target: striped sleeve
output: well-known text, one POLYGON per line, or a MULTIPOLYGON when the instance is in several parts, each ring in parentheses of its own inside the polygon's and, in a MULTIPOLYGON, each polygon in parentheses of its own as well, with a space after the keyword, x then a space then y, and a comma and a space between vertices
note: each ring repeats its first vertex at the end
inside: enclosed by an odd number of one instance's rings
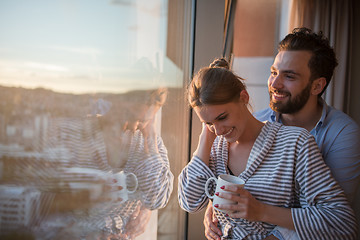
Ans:
POLYGON ((138 179, 139 187, 142 193, 143 200, 146 207, 152 210, 161 208, 165 207, 169 199, 173 189, 173 183, 174 177, 170 170, 170 168, 167 151, 161 138, 158 136, 157 141, 159 153, 147 154, 145 158, 142 159, 142 161, 138 161, 136 166, 133 171, 138 179))
POLYGON ((211 177, 215 177, 214 173, 210 169, 201 159, 194 155, 192 159, 189 163, 182 171, 178 179, 178 198, 180 207, 186 211, 191 212, 196 212, 204 208, 208 202, 208 198, 205 194, 205 186, 207 179, 211 177))
POLYGON ((300 192, 300 200, 301 208, 291 208, 292 215, 296 231, 300 239, 319 239, 333 240, 345 239, 347 240, 356 238, 356 222, 353 211, 350 207, 341 188, 333 178, 329 169, 324 162, 312 136, 309 136, 300 147, 295 176, 297 186, 300 192))

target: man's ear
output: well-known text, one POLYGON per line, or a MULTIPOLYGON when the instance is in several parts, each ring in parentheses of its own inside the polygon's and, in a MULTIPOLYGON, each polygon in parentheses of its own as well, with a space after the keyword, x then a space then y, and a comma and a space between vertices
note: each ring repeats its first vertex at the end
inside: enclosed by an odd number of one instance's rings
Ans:
POLYGON ((326 79, 325 77, 321 77, 316 79, 312 82, 312 87, 311 91, 312 95, 319 95, 322 91, 326 85, 326 79))
POLYGON ((246 104, 248 104, 249 100, 249 95, 248 93, 245 89, 241 91, 240 94, 240 101, 246 104))

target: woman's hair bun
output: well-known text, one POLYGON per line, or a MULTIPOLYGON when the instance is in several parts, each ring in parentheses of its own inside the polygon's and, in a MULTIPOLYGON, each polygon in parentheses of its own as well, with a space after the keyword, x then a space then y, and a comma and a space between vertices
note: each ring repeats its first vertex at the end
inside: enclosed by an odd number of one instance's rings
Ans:
POLYGON ((209 66, 209 67, 214 68, 218 67, 221 68, 229 69, 229 64, 226 60, 225 58, 217 58, 219 59, 215 59, 209 66))

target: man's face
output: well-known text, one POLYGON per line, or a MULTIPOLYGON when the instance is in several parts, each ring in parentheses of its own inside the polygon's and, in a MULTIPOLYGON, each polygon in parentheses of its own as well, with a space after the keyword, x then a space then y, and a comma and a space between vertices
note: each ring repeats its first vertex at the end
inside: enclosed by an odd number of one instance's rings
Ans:
POLYGON ((277 55, 271 68, 271 73, 268 82, 268 87, 270 99, 270 107, 275 111, 281 113, 290 114, 295 113, 302 109, 309 99, 312 83, 311 85, 310 79, 311 73, 308 64, 311 57, 311 53, 307 51, 280 51, 277 55))

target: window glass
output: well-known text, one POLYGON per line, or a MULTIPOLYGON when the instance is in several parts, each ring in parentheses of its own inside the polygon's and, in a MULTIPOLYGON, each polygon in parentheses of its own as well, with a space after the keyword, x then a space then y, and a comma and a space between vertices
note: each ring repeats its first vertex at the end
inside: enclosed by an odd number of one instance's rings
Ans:
POLYGON ((184 214, 179 208, 176 196, 176 177, 187 160, 187 140, 188 114, 183 95, 188 69, 188 42, 169 33, 179 32, 186 36, 189 30, 182 20, 190 11, 181 0, 176 4, 163 0, 78 0, 74 1, 66 0, 1 0, 0 5, 0 218, 0 238, 39 239, 181 239, 183 234, 184 214))

